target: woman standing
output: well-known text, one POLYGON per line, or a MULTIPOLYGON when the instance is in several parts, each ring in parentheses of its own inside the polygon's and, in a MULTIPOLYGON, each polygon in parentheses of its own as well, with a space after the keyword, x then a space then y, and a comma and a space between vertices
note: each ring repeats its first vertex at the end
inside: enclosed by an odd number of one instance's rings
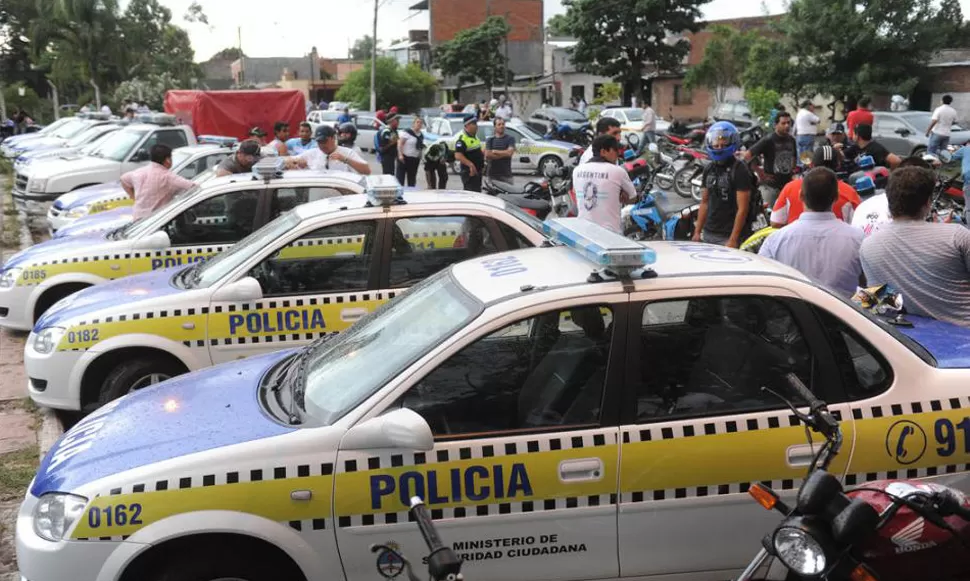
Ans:
POLYGON ((416 178, 424 146, 422 129, 424 123, 419 116, 414 121, 411 127, 402 132, 399 137, 398 160, 396 176, 400 184, 413 188, 416 184, 416 178))

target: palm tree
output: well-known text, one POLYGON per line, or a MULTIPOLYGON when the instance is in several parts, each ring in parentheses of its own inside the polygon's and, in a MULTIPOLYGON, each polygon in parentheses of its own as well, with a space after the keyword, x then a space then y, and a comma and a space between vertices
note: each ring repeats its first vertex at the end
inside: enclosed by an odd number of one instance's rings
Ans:
POLYGON ((119 36, 117 0, 37 0, 40 18, 35 22, 31 32, 33 48, 37 56, 46 51, 56 50, 58 59, 64 58, 74 60, 83 68, 84 77, 102 85, 116 76, 115 55, 124 46, 119 46, 119 36))

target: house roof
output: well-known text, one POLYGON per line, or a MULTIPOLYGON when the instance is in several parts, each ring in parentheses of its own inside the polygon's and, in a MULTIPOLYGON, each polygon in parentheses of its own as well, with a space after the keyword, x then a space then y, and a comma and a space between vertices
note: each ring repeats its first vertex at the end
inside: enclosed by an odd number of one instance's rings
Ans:
POLYGON ((935 54, 930 60, 928 67, 947 67, 970 66, 970 49, 944 49, 935 54))

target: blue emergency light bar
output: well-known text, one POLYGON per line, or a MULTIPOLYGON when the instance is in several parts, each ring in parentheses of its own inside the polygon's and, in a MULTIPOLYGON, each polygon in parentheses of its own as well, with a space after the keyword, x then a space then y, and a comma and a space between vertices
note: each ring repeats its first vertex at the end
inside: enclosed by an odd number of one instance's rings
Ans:
POLYGON ((236 138, 227 136, 209 135, 200 135, 197 139, 198 143, 203 144, 212 144, 224 147, 232 147, 237 144, 239 140, 236 138))
POLYGON ((383 174, 368 176, 365 180, 365 191, 369 201, 374 206, 388 206, 397 203, 403 202, 403 188, 394 176, 383 174))
POLYGON ((262 158, 252 166, 252 172, 256 178, 266 180, 281 177, 285 168, 285 160, 280 157, 262 158))
POLYGON ((574 250, 590 262, 608 270, 615 274, 628 274, 633 271, 645 268, 656 261, 656 254, 654 250, 587 220, 576 218, 552 218, 543 222, 542 226, 545 233, 553 239, 574 250))

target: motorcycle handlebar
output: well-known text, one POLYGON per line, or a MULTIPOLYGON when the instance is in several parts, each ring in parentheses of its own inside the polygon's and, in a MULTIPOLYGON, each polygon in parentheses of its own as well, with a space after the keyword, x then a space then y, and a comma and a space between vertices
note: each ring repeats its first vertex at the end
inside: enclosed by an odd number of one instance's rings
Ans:
POLYGON ((825 404, 815 396, 793 372, 786 373, 786 379, 791 388, 805 401, 807 402, 810 408, 814 409, 825 404))
POLYGON ((440 549, 444 546, 437 532, 427 508, 420 497, 412 497, 411 502, 410 511, 417 523, 420 531, 430 552, 434 552, 440 549))
POLYGON ((409 511, 417 523, 420 532, 429 549, 428 564, 428 569, 431 579, 435 581, 452 581, 461 578, 461 562, 455 554, 451 547, 445 546, 442 542, 433 523, 430 513, 420 497, 411 497, 411 505, 409 511))

